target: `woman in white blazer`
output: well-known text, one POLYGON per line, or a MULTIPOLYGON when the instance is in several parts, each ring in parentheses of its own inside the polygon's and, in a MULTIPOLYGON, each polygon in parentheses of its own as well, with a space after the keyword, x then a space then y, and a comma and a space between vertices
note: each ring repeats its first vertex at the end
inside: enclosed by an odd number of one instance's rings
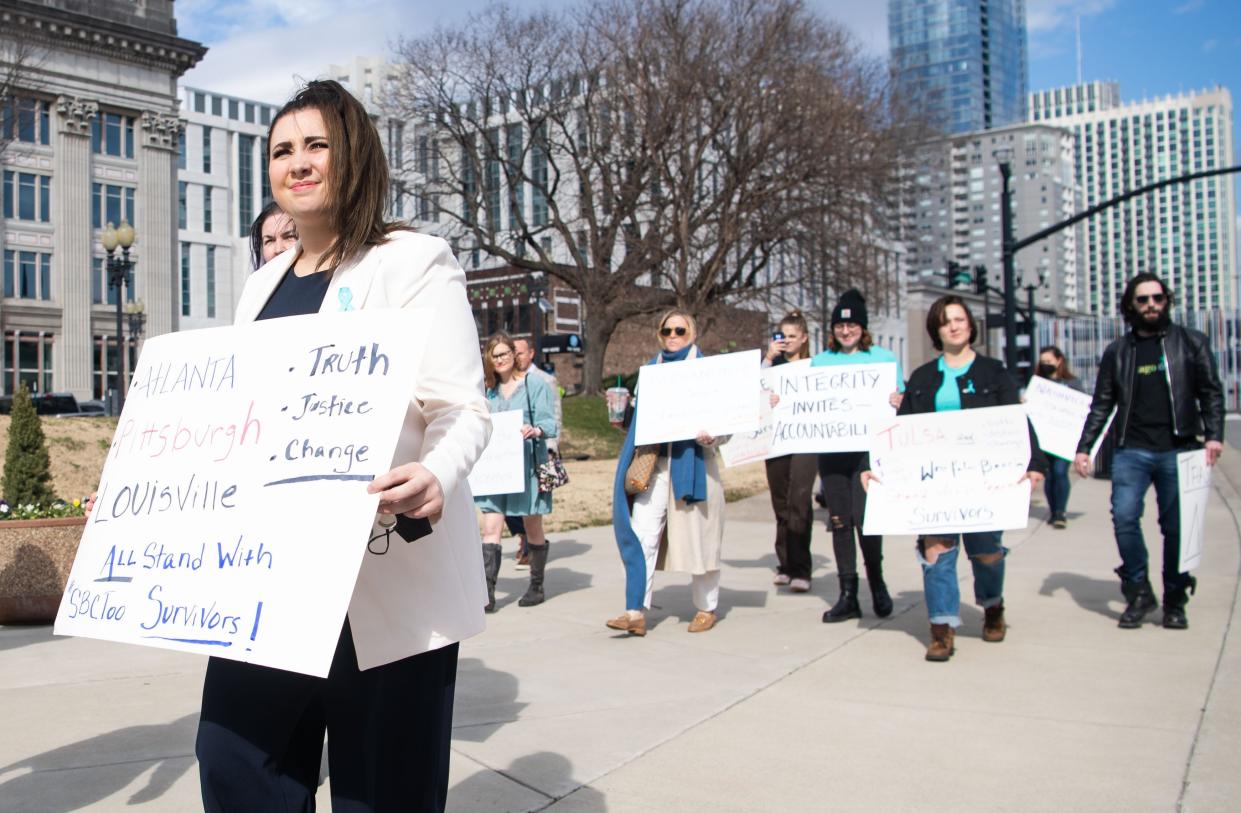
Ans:
MULTIPOLYGON (((364 108, 335 81, 310 82, 279 113, 269 129, 269 171, 274 197, 298 226, 299 243, 251 275, 237 307, 237 323, 288 315, 353 309, 402 308, 431 323, 435 345, 425 349, 391 470, 367 486, 379 496, 379 511, 371 536, 391 540, 387 546, 368 545, 328 678, 323 679, 217 658, 208 663, 196 749, 205 808, 209 811, 313 810, 325 730, 327 731, 333 808, 356 810, 443 811, 446 801, 457 642, 482 630, 486 594, 482 575, 481 544, 466 476, 487 442, 490 429, 474 322, 465 292, 465 278, 446 243, 382 221, 390 185, 381 142, 364 108)), ((367 546, 367 539, 339 541, 367 546)))

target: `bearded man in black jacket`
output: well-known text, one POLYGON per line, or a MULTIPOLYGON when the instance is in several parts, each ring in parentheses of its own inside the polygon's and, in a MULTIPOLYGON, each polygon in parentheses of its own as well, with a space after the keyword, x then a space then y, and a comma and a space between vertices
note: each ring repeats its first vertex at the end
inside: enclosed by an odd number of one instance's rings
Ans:
POLYGON ((1224 415, 1223 390, 1206 335, 1170 322, 1173 293, 1156 275, 1144 273, 1129 279, 1119 308, 1132 330, 1108 346, 1101 360, 1090 412, 1078 445, 1074 466, 1082 477, 1089 473, 1089 452, 1115 408, 1112 431, 1117 451, 1113 457, 1111 505, 1114 529, 1122 563, 1116 570, 1127 605, 1119 621, 1120 628, 1139 628, 1147 614, 1158 606, 1148 576, 1148 553, 1140 525, 1145 494, 1152 482, 1155 486, 1160 527, 1163 535, 1163 627, 1171 629, 1187 628, 1185 606, 1197 580, 1179 570, 1180 549, 1177 453, 1205 447, 1206 463, 1213 466, 1223 449, 1224 415))

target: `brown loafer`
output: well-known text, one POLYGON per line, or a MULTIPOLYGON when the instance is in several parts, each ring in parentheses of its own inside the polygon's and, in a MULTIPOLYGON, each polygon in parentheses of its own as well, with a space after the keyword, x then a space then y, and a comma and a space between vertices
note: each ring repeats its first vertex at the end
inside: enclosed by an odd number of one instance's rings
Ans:
POLYGON ((717 618, 715 612, 699 611, 692 620, 688 628, 688 632, 695 633, 707 631, 711 629, 715 626, 717 618))
POLYGON ((645 616, 643 615, 635 619, 625 613, 618 617, 607 621, 606 626, 612 629, 626 632, 631 635, 640 636, 645 636, 646 632, 645 616))

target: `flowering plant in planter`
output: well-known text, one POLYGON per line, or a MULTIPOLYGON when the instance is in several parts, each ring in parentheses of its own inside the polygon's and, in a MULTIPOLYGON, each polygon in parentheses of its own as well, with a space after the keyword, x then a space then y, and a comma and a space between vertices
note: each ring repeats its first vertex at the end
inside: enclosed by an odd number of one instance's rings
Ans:
POLYGON ((11 505, 5 500, 0 499, 0 522, 7 520, 22 520, 73 517, 85 516, 84 499, 75 499, 70 502, 61 499, 57 499, 48 504, 40 504, 30 503, 11 505))

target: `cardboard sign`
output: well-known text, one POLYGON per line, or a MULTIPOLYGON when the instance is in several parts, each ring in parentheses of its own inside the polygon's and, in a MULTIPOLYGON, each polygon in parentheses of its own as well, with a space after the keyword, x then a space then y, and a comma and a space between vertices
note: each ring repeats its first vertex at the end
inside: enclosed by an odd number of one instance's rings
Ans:
POLYGON ((770 456, 798 453, 822 453, 866 450, 869 446, 872 425, 893 419, 896 410, 889 403, 890 394, 897 390, 896 364, 891 362, 850 365, 813 366, 806 360, 773 367, 767 371, 772 379, 772 387, 779 396, 779 402, 772 412, 773 429, 770 456))
POLYGON ((499 495, 524 492, 526 483, 526 474, 524 450, 525 444, 521 434, 524 411, 519 409, 491 413, 492 433, 487 446, 475 464, 468 477, 471 493, 475 496, 499 495))
POLYGON ((1188 572, 1200 566, 1205 534, 1205 516, 1211 488, 1211 479, 1213 468, 1206 463, 1206 450, 1198 449, 1177 454, 1178 478, 1178 490, 1180 513, 1180 549, 1179 572, 1188 572))
POLYGON ((1044 452, 1069 461, 1073 460, 1091 405, 1091 396, 1040 376, 1033 376, 1025 391, 1025 409, 1034 428, 1041 448, 1044 452))
POLYGON ((876 427, 870 439, 871 470, 880 482, 870 482, 864 521, 864 534, 948 534, 1025 528, 1029 514, 1030 482, 1022 480, 1031 457, 1027 421, 1023 407, 1015 405, 971 410, 901 416, 876 427))
POLYGON ((377 509, 378 495, 367 495, 367 483, 390 470, 430 321, 409 310, 332 313, 268 320, 247 325, 166 334, 148 339, 140 355, 53 632, 201 653, 320 676, 328 672, 377 509))
POLYGON ((760 424, 754 431, 733 434, 729 441, 719 447, 721 458, 727 468, 764 460, 770 456, 772 441, 772 422, 771 389, 769 376, 772 368, 762 370, 758 396, 760 424))
POLYGON ((759 349, 753 350, 644 366, 639 370, 637 423, 635 431, 636 446, 692 439, 702 430, 716 437, 755 431, 759 426, 759 401, 754 394, 761 374, 759 349))

